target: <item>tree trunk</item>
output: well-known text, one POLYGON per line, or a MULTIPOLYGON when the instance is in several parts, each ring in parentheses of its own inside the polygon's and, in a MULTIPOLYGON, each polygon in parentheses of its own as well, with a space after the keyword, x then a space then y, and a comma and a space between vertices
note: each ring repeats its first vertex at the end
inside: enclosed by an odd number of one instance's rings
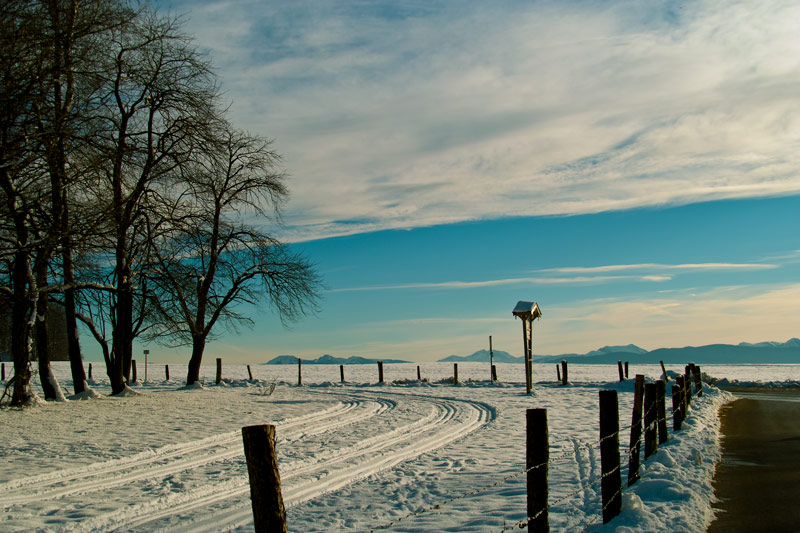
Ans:
MULTIPOLYGON (((11 406, 19 406, 31 404, 33 396, 30 386, 31 375, 30 364, 30 347, 29 340, 30 328, 28 319, 31 309, 27 294, 29 258, 25 250, 18 250, 15 255, 13 270, 13 288, 11 350, 14 362, 13 390, 11 401, 11 406)), ((28 240, 24 239, 23 244, 28 240)))
MULTIPOLYGON (((79 394, 86 391, 88 387, 86 380, 86 374, 83 364, 76 315, 75 292, 73 288, 68 288, 64 292, 66 329, 67 333, 68 353, 73 383, 74 393, 79 394)), ((70 239, 66 239, 63 257, 64 282, 68 286, 74 282, 74 275, 72 259, 71 244, 70 239)))
MULTIPOLYGON (((44 396, 46 400, 57 400, 58 396, 53 383, 49 352, 49 339, 47 323, 47 315, 48 307, 46 294, 40 293, 37 303, 36 332, 36 352, 37 356, 40 381, 44 396)), ((39 287, 44 286, 41 277, 39 273, 39 287)))
POLYGON ((205 337, 195 336, 193 339, 192 353, 188 367, 187 385, 191 385, 199 381, 199 373, 205 346, 205 337))

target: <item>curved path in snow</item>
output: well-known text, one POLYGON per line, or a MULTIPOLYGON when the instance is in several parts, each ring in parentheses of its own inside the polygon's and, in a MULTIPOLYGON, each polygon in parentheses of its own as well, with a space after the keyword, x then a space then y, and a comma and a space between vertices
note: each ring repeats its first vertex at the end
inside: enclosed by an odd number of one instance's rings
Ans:
MULTIPOLYGON (((41 475, 14 480, 0 484, 0 508, 7 508, 45 500, 105 490, 144 479, 163 478, 174 473, 195 468, 202 465, 243 455, 241 432, 235 431, 216 435, 195 441, 166 446, 124 458, 88 465, 84 467, 60 470, 41 475)), ((282 440, 295 440, 305 436, 321 433, 379 415, 395 407, 395 402, 384 400, 357 399, 339 403, 328 409, 278 422, 276 428, 282 440)))
MULTIPOLYGON (((399 405, 412 406, 421 416, 388 430, 362 431, 364 438, 337 443, 334 435, 326 434, 325 446, 315 446, 303 457, 282 461, 280 465, 284 501, 288 507, 307 501, 451 443, 480 428, 495 418, 494 409, 480 402, 379 390, 375 391, 333 392, 325 391, 326 395, 336 394, 344 399, 334 408, 299 419, 293 419, 277 427, 279 439, 304 440, 315 434, 329 432, 360 420, 375 417, 392 420, 399 405), (313 423, 310 418, 316 415, 321 419, 313 423), (297 433, 289 431, 290 422, 297 433), (309 431, 297 430, 305 426, 309 431)), ((224 481, 201 483, 187 489, 84 520, 70 529, 78 531, 150 529, 164 527, 172 531, 221 531, 252 522, 246 466, 242 456, 235 469, 224 481)), ((182 461, 192 462, 182 458, 167 459, 151 469, 153 476, 167 475, 182 461)), ((220 453, 243 455, 239 431, 229 435, 233 442, 220 453)), ((108 479, 100 476, 93 482, 106 483, 108 479)), ((5 498, 0 487, 0 500, 5 498)))

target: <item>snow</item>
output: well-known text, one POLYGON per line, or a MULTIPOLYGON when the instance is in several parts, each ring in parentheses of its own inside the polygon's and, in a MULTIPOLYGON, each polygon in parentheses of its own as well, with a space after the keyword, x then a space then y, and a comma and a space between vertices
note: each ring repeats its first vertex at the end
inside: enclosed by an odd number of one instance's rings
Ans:
MULTIPOLYGON (((206 378, 202 386, 186 388, 181 380, 163 380, 163 365, 149 364, 150 381, 135 383, 125 394, 113 397, 98 365, 88 401, 49 402, 28 409, 1 409, 0 531, 110 531, 192 531, 253 530, 247 476, 242 450, 241 426, 268 423, 277 424, 279 463, 291 531, 501 531, 525 520, 525 409, 547 408, 551 459, 549 473, 551 530, 626 531, 669 530, 702 531, 713 518, 711 478, 720 455, 718 409, 733 396, 708 385, 694 403, 682 430, 671 437, 642 467, 640 481, 623 492, 623 514, 602 526, 598 432, 598 390, 615 389, 619 394, 623 480, 627 479, 627 450, 634 381, 618 382, 616 365, 570 365, 570 386, 557 385, 553 364, 534 364, 534 395, 525 395, 523 365, 497 364, 500 383, 488 383, 488 363, 459 363, 459 385, 453 385, 451 363, 421 363, 423 382, 416 382, 416 364, 384 364, 386 383, 377 385, 377 365, 345 365, 346 384, 339 383, 339 365, 304 365, 302 386, 298 386, 296 365, 252 365, 255 380, 249 381, 245 365, 223 366, 224 381, 218 385, 206 378)), ((800 381, 800 365, 748 365, 701 368, 705 374, 740 383, 776 386, 800 381)), ((66 391, 72 388, 68 363, 53 363, 53 369, 66 391)), ((638 365, 630 369, 656 380, 662 372, 659 365, 638 365)), ((201 376, 215 376, 214 365, 201 369, 201 376)))

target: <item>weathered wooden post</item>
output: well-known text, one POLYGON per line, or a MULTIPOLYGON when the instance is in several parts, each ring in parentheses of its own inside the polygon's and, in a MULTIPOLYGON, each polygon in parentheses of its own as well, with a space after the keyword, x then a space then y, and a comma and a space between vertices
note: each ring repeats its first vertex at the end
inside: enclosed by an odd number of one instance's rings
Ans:
POLYGON ((247 463, 254 520, 254 528, 257 533, 287 532, 286 518, 277 459, 275 429, 273 424, 242 427, 245 455, 247 463))
POLYGON ((498 381, 496 366, 496 365, 493 364, 491 368, 492 376, 492 380, 494 381, 498 381))
POLYGON ((660 364, 662 371, 663 377, 665 381, 666 382, 670 382, 669 377, 665 368, 663 360, 662 361, 661 359, 660 364))
POLYGON ((298 386, 302 386, 302 359, 298 357, 298 386))
POLYGON ((644 394, 644 388, 645 380, 644 375, 635 375, 635 388, 633 408, 632 413, 631 430, 629 448, 630 456, 629 460, 628 483, 629 487, 639 479, 640 456, 642 433, 642 417, 644 394))
POLYGON ((566 360, 562 360, 561 364, 562 368, 562 374, 561 372, 562 382, 562 386, 565 386, 569 384, 568 373, 568 364, 566 360))
POLYGON ((143 351, 145 360, 144 371, 144 378, 145 384, 148 380, 148 363, 149 349, 144 349, 143 351))
POLYGON ((92 376, 92 363, 89 363, 88 374, 88 379, 93 379, 92 376))
POLYGON ((702 396, 703 392, 702 387, 703 389, 702 382, 701 371, 699 366, 692 364, 692 371, 694 378, 696 393, 698 397, 702 396))
POLYGON ((0 364, 1 371, 0 375, 0 379, 4 381, 6 380, 6 375, 5 364, 4 362, 0 364))
POLYGON ((644 411, 645 454, 645 461, 657 451, 657 418, 656 395, 656 383, 647 383, 645 386, 644 411))
POLYGON ((417 379, 418 381, 422 381, 421 374, 420 366, 418 364, 416 368, 417 372, 417 379))
POLYGON ((533 379, 532 372, 532 325, 534 320, 542 316, 542 314, 536 302, 523 301, 519 301, 512 312, 514 316, 520 318, 522 323, 524 348, 523 353, 525 366, 526 384, 526 393, 530 395, 532 390, 533 379))
POLYGON ((384 383, 383 361, 379 361, 377 362, 378 370, 378 375, 379 379, 378 382, 380 383, 384 383))
POLYGON ((489 335, 489 344, 490 366, 490 381, 495 381, 495 375, 493 359, 492 337, 493 336, 489 335))
POLYGON ((618 359, 618 370, 619 380, 620 382, 625 381, 624 371, 622 361, 618 359))
POLYGON ((215 379, 216 385, 220 383, 222 379, 222 359, 220 358, 216 358, 216 381, 215 379))
POLYGON ((600 390, 599 394, 600 404, 600 441, 602 481, 601 482, 603 523, 607 523, 621 513, 621 481, 619 447, 619 425, 617 391, 613 390, 600 390))
POLYGON ((683 385, 686 396, 686 402, 687 408, 691 405, 692 397, 692 389, 691 366, 686 364, 684 371, 684 381, 683 385))
POLYGON ((665 444, 668 440, 668 431, 666 419, 666 411, 665 402, 666 386, 664 380, 657 380, 656 385, 657 422, 658 426, 658 445, 665 444))
POLYGON ((170 380, 170 377, 168 364, 165 364, 165 380, 168 381, 170 380))
POLYGON ((135 359, 131 361, 131 382, 133 383, 137 382, 137 366, 136 361, 135 359))
POLYGON ((672 397, 673 421, 673 431, 681 431, 683 414, 682 413, 682 405, 683 403, 682 398, 683 394, 679 385, 671 385, 672 397))
POLYGON ((561 382, 561 374, 560 365, 558 364, 556 364, 557 377, 557 381, 560 382, 561 382))
POLYGON ((625 361, 624 366, 624 370, 625 378, 628 379, 629 377, 629 362, 627 361, 625 361))
POLYGON ((340 364, 340 382, 343 383, 345 382, 344 365, 342 364, 340 364))
POLYGON ((549 532, 548 501, 549 440, 548 433, 547 409, 526 409, 526 460, 527 482, 527 500, 528 530, 535 532, 549 532))
POLYGON ((253 381, 253 376, 250 364, 246 365, 248 374, 248 377, 250 381, 253 381))
POLYGON ((453 379, 453 383, 457 385, 459 383, 458 374, 458 364, 456 363, 454 363, 454 371, 453 369, 454 374, 453 379))

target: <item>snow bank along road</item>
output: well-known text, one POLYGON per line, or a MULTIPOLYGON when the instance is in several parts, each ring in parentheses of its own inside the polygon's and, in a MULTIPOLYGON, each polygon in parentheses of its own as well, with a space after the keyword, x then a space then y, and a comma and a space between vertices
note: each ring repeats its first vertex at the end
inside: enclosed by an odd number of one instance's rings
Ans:
MULTIPOLYGON (((0 508, 5 513, 45 513, 56 506, 63 511, 53 525, 67 531, 154 529, 162 528, 185 531, 216 531, 235 528, 252 521, 247 474, 240 431, 232 431, 185 443, 169 445, 130 456, 8 481, 0 485, 0 508)), ((287 506, 297 505, 462 438, 495 418, 494 409, 480 402, 377 390, 319 393, 339 401, 331 407, 276 423, 284 499, 287 506)))

